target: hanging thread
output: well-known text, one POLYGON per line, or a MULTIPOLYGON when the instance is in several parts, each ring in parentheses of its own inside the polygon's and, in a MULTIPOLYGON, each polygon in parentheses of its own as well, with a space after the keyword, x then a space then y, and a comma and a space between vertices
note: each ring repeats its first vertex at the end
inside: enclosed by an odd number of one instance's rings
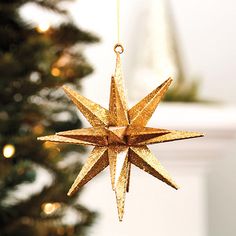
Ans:
POLYGON ((119 54, 122 54, 124 51, 124 49, 121 43, 120 42, 120 0, 116 0, 117 17, 117 43, 114 47, 114 51, 119 54))
POLYGON ((117 0, 117 43, 120 44, 120 0, 117 0))

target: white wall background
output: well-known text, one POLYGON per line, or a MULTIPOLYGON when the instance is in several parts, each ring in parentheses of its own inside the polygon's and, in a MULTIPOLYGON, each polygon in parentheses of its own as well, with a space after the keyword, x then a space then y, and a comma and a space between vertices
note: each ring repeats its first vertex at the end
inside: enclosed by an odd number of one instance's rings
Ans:
POLYGON ((236 232, 236 219, 235 215, 236 209, 236 205, 235 201, 236 197, 236 188, 235 190, 236 182, 236 150, 235 145, 236 139, 234 139, 231 148, 228 144, 228 150, 226 150, 224 156, 223 160, 217 160, 212 166, 212 170, 209 175, 208 184, 208 206, 209 210, 208 219, 208 235, 213 236, 220 236, 225 235, 230 236, 234 236, 236 232))

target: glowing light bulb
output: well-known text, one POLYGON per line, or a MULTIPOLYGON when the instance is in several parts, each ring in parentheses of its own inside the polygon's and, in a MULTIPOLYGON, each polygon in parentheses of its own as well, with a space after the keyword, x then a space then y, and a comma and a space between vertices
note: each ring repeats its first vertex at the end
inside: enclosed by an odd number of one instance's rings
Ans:
POLYGON ((42 22, 38 24, 40 25, 36 26, 38 27, 36 28, 39 33, 44 33, 49 30, 50 26, 50 24, 46 22, 42 22))
POLYGON ((11 158, 15 153, 15 147, 11 144, 6 144, 3 148, 3 156, 6 158, 11 158))
POLYGON ((42 205, 42 209, 45 214, 49 215, 53 213, 59 208, 61 207, 61 204, 56 202, 54 203, 46 203, 42 205))
POLYGON ((43 210, 45 214, 52 214, 54 211, 55 210, 53 204, 51 203, 46 203, 45 205, 44 203, 43 210))
POLYGON ((41 124, 37 124, 37 125, 32 128, 34 129, 32 129, 34 134, 39 135, 40 135, 44 132, 44 128, 41 124))
POLYGON ((58 68, 54 67, 53 69, 52 67, 51 74, 55 77, 56 77, 60 76, 61 72, 58 68))
POLYGON ((51 149, 56 147, 57 145, 55 143, 45 142, 43 145, 44 148, 47 149, 51 149))

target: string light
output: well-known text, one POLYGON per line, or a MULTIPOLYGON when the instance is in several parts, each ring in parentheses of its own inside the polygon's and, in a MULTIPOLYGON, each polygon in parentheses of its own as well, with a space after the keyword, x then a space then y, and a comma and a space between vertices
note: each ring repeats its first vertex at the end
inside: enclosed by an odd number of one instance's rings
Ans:
POLYGON ((42 205, 42 209, 44 213, 48 215, 52 214, 58 209, 61 207, 61 204, 57 202, 53 203, 45 203, 42 205))
POLYGON ((15 153, 15 147, 11 144, 6 144, 3 148, 3 155, 5 158, 9 158, 13 157, 13 156, 15 153))
POLYGON ((56 77, 60 76, 61 72, 57 67, 53 67, 51 70, 51 74, 55 77, 56 77))
POLYGON ((65 233, 65 229, 63 227, 59 227, 55 230, 57 230, 57 234, 62 235, 66 234, 65 233))
POLYGON ((43 125, 39 124, 35 125, 37 126, 34 126, 32 130, 35 135, 40 135, 44 132, 44 128, 43 125))
POLYGON ((44 148, 47 149, 51 149, 56 147, 57 145, 55 143, 45 142, 43 145, 44 148))
POLYGON ((38 24, 37 28, 36 28, 39 33, 44 33, 49 30, 50 26, 50 24, 46 22, 42 22, 38 24))

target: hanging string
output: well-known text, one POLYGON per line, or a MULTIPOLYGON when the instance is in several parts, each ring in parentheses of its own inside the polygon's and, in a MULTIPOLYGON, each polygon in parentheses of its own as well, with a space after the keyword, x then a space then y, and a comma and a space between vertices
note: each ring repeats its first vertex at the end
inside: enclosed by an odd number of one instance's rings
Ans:
POLYGON ((116 9, 117 7, 117 43, 120 44, 120 0, 116 0, 117 4, 116 9))
POLYGON ((117 17, 117 43, 114 48, 114 51, 119 54, 122 54, 124 50, 124 49, 121 43, 120 42, 120 0, 116 0, 117 17))

